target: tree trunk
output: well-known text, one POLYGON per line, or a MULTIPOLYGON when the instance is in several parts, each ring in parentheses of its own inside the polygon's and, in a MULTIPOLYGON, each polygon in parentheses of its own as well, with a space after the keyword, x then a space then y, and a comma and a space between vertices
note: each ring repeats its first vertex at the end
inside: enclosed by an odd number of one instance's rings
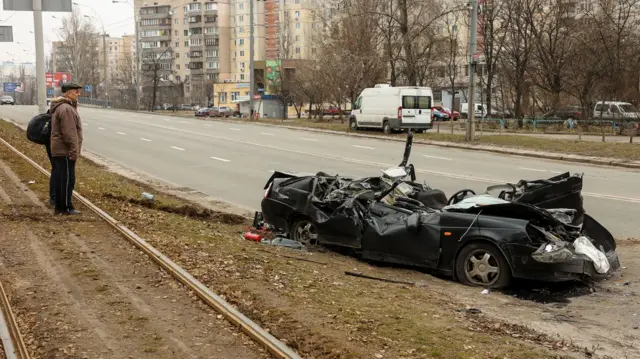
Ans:
POLYGON ((407 0, 399 0, 400 16, 400 31, 402 38, 403 47, 405 54, 408 85, 417 85, 417 75, 416 68, 413 57, 412 43, 409 34, 408 11, 407 0))

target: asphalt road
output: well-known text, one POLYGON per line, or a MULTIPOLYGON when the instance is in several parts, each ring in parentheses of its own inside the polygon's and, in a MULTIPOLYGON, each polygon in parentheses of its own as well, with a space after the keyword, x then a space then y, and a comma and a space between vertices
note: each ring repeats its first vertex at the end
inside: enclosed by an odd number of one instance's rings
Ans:
MULTIPOLYGON (((81 107, 80 113, 83 120, 85 136, 85 150, 96 154, 135 171, 156 177, 174 185, 191 188, 249 209, 258 209, 264 192, 264 185, 274 169, 314 173, 321 170, 329 173, 359 176, 374 175, 384 168, 397 165, 401 160, 404 143, 315 133, 249 124, 232 123, 81 107)), ((433 187, 443 189, 448 196, 465 187, 481 192, 489 185, 528 179, 547 178, 563 172, 585 173, 584 192, 586 210, 619 237, 638 237, 639 233, 634 224, 640 217, 640 171, 578 164, 445 148, 416 144, 413 148, 410 161, 417 169, 419 181, 425 181, 433 187)), ((37 111, 35 106, 2 106, 0 115, 26 124, 37 111)))

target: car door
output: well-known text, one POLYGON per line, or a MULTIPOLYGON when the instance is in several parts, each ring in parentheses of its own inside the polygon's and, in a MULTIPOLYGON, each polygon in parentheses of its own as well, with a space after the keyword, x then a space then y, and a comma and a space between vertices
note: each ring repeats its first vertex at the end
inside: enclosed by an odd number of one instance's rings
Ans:
POLYGON ((402 123, 416 123, 417 121, 416 117, 418 104, 417 103, 417 98, 414 94, 402 93, 402 123))
POLYGON ((431 214, 420 214, 381 203, 377 203, 371 209, 366 222, 362 239, 362 250, 370 253, 371 257, 390 262, 410 264, 432 267, 437 265, 440 254, 439 213, 431 214), (420 224, 413 226, 417 223, 415 216, 420 216, 420 224))

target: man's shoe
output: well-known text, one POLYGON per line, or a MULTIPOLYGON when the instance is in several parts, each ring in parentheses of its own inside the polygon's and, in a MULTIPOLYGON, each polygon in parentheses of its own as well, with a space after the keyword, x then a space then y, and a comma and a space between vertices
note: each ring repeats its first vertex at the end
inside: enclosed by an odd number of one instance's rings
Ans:
POLYGON ((81 212, 74 209, 70 209, 72 210, 68 210, 60 211, 56 210, 55 213, 57 215, 77 215, 81 214, 81 212))
POLYGON ((70 215, 80 215, 81 213, 81 212, 75 209, 72 209, 67 211, 67 213, 70 215))
POLYGON ((54 205, 55 207, 55 201, 51 199, 49 201, 49 205, 53 207, 54 205))

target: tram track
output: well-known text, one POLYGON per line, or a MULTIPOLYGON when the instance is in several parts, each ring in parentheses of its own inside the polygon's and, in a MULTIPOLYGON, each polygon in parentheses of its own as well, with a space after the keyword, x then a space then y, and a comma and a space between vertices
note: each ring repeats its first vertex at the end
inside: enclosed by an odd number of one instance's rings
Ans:
MULTIPOLYGON (((115 219, 106 212, 78 193, 74 191, 74 198, 83 204, 137 248, 144 253, 154 262, 175 279, 189 289, 205 304, 216 311, 232 324, 249 336, 253 341, 265 349, 276 358, 288 359, 301 358, 298 354, 235 308, 184 269, 123 224, 115 219)), ((0 138, 1 143, 44 175, 49 178, 49 172, 3 139, 0 138)), ((28 357, 14 357, 18 359, 23 359, 28 357)))

